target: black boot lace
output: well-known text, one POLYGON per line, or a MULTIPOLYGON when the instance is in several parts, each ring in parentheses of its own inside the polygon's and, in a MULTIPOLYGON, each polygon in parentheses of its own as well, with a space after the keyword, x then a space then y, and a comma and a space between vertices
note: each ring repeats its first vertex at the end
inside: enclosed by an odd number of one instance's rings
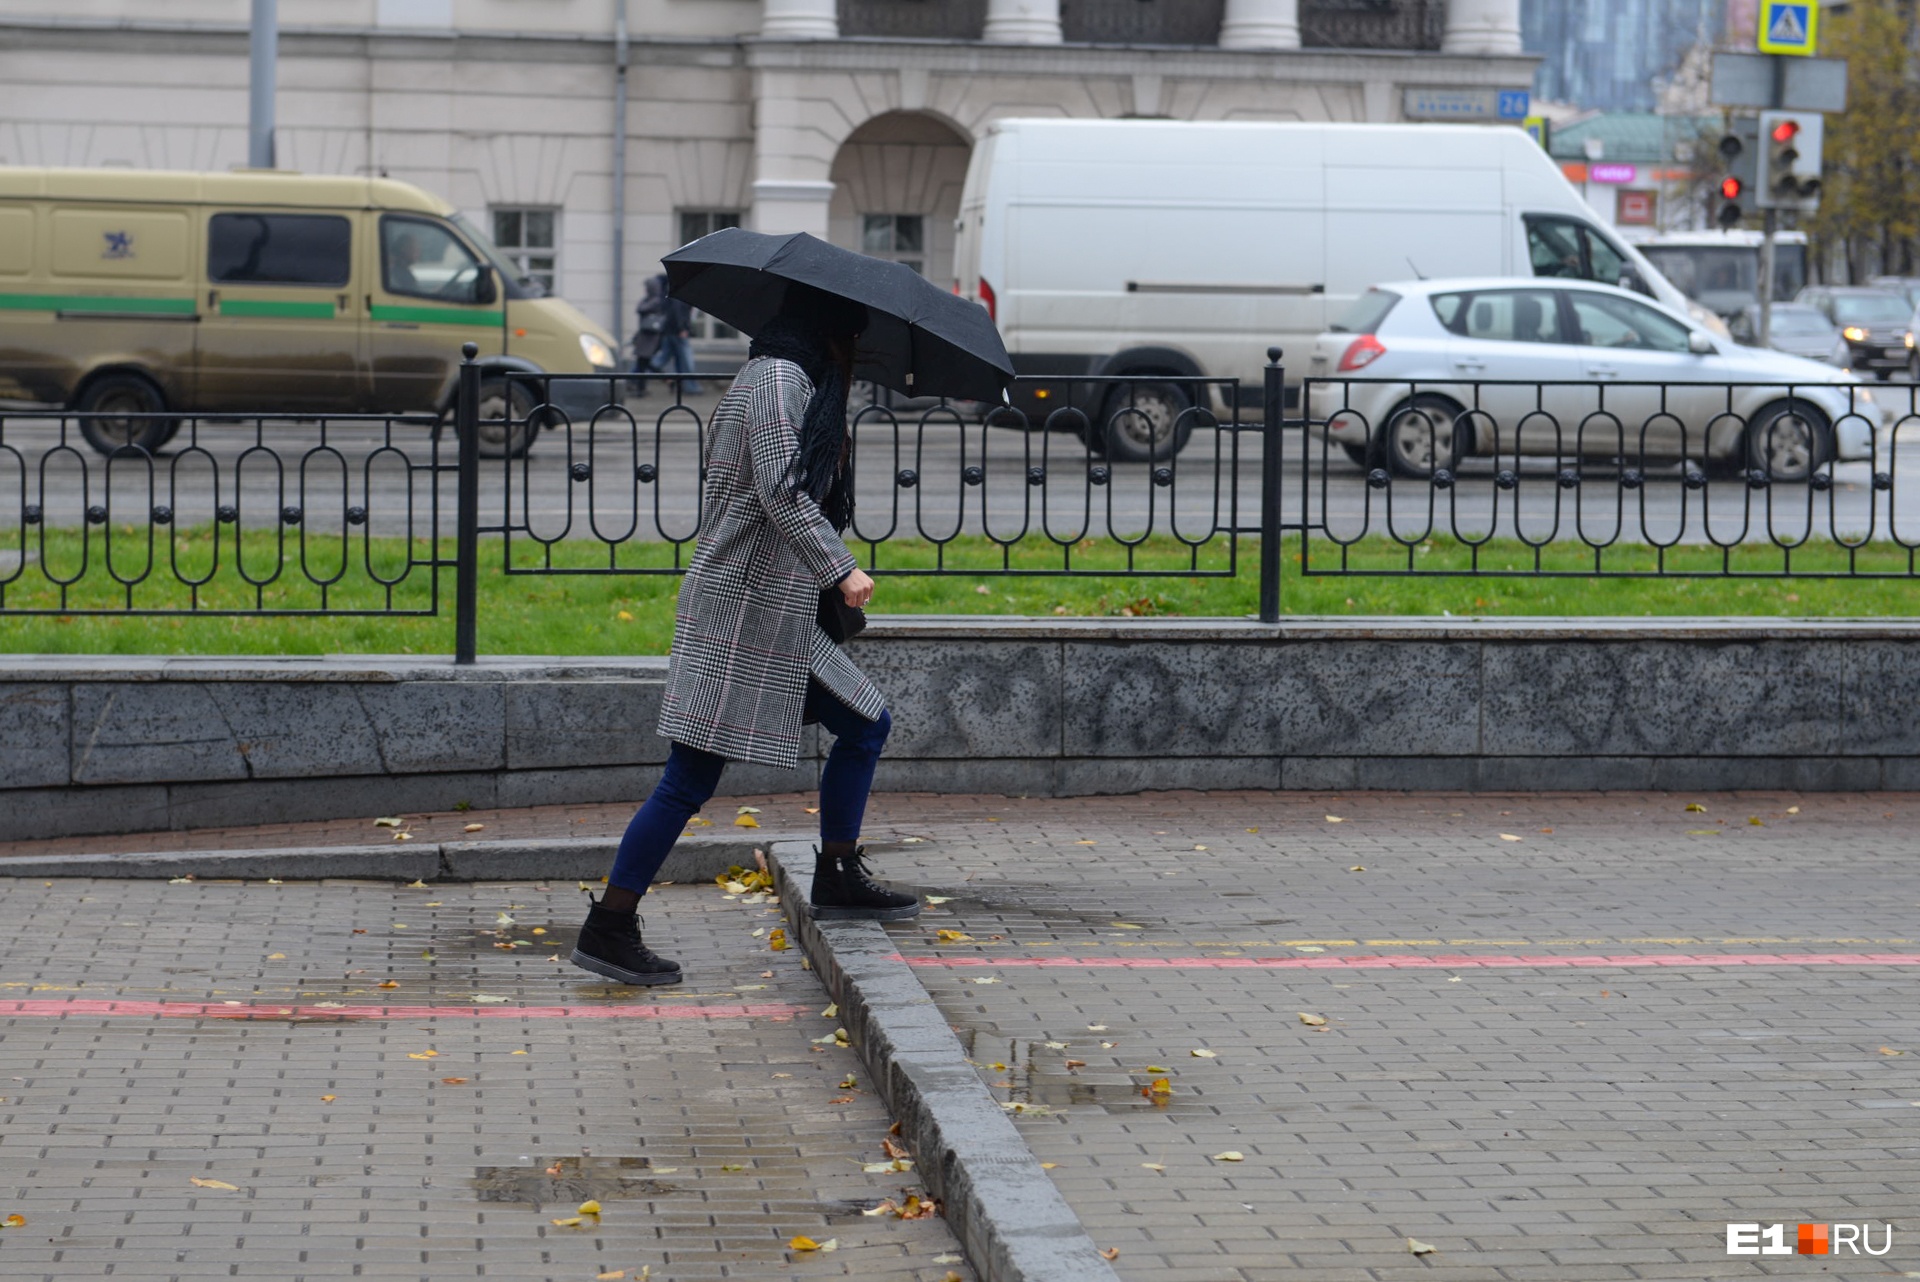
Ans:
POLYGON ((842 867, 846 878, 855 888, 870 894, 880 894, 885 893, 879 885, 872 880, 864 846, 851 854, 842 857, 842 867))

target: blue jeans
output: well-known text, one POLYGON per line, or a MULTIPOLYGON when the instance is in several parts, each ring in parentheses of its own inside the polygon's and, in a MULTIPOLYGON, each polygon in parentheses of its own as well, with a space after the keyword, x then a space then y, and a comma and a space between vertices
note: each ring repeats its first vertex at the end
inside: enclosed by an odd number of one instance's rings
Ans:
MULTIPOLYGON (((728 759, 674 742, 660 782, 629 824, 608 877, 609 884, 645 893, 689 821, 714 794, 728 759)), ((856 841, 859 835, 875 769, 891 727, 891 718, 884 709, 877 720, 868 721, 818 684, 810 681, 805 704, 805 717, 817 721, 836 738, 820 778, 820 834, 822 841, 856 841)))
MULTIPOLYGON (((678 374, 690 375, 695 372, 694 358, 690 338, 672 334, 663 334, 658 348, 649 364, 649 369, 655 372, 671 371, 678 374)), ((700 390, 697 382, 688 380, 681 384, 682 391, 696 395, 700 390)))

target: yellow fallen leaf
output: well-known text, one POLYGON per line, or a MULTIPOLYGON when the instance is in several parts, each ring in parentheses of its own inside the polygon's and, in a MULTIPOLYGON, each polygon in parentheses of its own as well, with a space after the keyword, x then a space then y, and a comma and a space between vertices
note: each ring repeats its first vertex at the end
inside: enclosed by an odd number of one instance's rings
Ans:
POLYGON ((1211 1059, 1217 1057, 1215 1052, 1209 1049, 1195 1049, 1189 1052, 1192 1057, 1207 1059, 1211 1059))
POLYGON ((393 834, 394 841, 408 841, 412 840, 413 835, 407 831, 398 831, 393 834))
POLYGON ((941 942, 973 942, 973 936, 953 929, 937 929, 936 934, 936 939, 941 942))
POLYGON ((1748 822, 1752 826, 1765 826, 1764 822, 1757 816, 1750 816, 1748 822))
POLYGON ((1244 830, 1250 834, 1258 834, 1261 830, 1257 827, 1250 827, 1244 830))
POLYGON ((1164 1172, 1166 1168, 1163 1164, 1155 1163, 1141 1163, 1140 1165, 1145 1169, 1160 1172, 1164 1172))
POLYGON ((924 897, 926 902, 930 905, 939 905, 951 902, 952 897, 928 895, 924 897))
POLYGON ((14 1213, 7 1216, 0 1223, 0 1227, 9 1228, 17 1228, 26 1226, 28 1221, 22 1214, 14 1213))
POLYGON ((529 1055, 528 1051, 524 1049, 517 1049, 509 1052, 512 1055, 529 1055))
POLYGON ((1081 839, 1076 841, 1076 844, 1087 846, 1092 846, 1097 844, 1096 840, 1086 839, 1081 839))
POLYGON ((1144 1071, 1151 1074, 1163 1074, 1170 1073, 1172 1070, 1164 1066, 1155 1064, 1151 1064, 1146 1066, 1144 1071))
POLYGON ((1719 830, 1715 829, 1710 829, 1706 830, 1687 830, 1686 835, 1719 835, 1719 830))
POLYGON ((855 1089, 857 1086, 857 1081, 853 1074, 848 1074, 839 1084, 839 1089, 845 1090, 850 1089, 855 1089))
POLYGON ((1508 833, 1499 833, 1499 838, 1504 841, 1518 842, 1523 840, 1522 836, 1508 833))
POLYGON ((819 1244, 806 1236, 794 1236, 788 1243, 789 1248, 797 1251, 810 1252, 820 1250, 819 1244))
POLYGON ((748 1168, 743 1164, 723 1164, 720 1169, 725 1173, 735 1173, 744 1171, 748 1168))
POLYGON ((701 817, 696 816, 688 821, 688 827, 704 827, 713 826, 711 821, 701 817))
POLYGON ((337 1099, 336 1095, 329 1094, 320 1097, 321 1102, 325 1102, 329 1103, 333 1102, 337 1099))
POLYGON ((1879 1047, 1879 1053, 1885 1056, 1896 1056, 1905 1055, 1904 1051, 1891 1048, 1886 1046, 1879 1047))
POLYGON ((1001 982, 997 977, 987 976, 970 976, 963 977, 964 981, 982 985, 993 984, 1001 982))
POLYGON ((229 1191, 238 1191, 238 1186, 217 1179, 198 1177, 190 1177, 190 1182, 197 1187, 229 1191))
POLYGON ((1411 1254, 1418 1255, 1437 1253, 1437 1247, 1410 1237, 1406 1241, 1411 1254))
POLYGON ((772 931, 768 937, 769 948, 774 951, 787 951, 790 945, 785 930, 777 927, 772 931))
POLYGON ((468 1083, 469 1079, 464 1077, 443 1077, 441 1080, 442 1084, 451 1085, 463 1085, 468 1083))
POLYGON ((1367 870, 1364 865, 1354 865, 1349 868, 1349 872, 1363 872, 1367 870))
POLYGON ((484 830, 485 824, 476 822, 467 824, 463 826, 463 832, 478 832, 484 830))
POLYGON ((762 937, 766 932, 764 927, 760 928, 756 928, 750 932, 750 936, 755 938, 762 937))
POLYGON ((282 953, 275 953, 269 955, 267 959, 270 960, 286 960, 286 954, 282 953))
POLYGON ((1698 802, 1690 802, 1684 808, 1685 812, 1698 813, 1706 813, 1706 807, 1698 802))
POLYGON ((1238 1151, 1229 1150, 1212 1156, 1211 1160, 1227 1162, 1239 1162, 1244 1160, 1243 1154, 1238 1151))
POLYGON ((405 820, 401 817, 378 817, 373 821, 375 826, 391 828, 399 828, 405 820))
POLYGON ((412 1059, 421 1060, 434 1058, 438 1056, 437 1050, 430 1049, 423 1052, 417 1053, 409 1053, 408 1057, 412 1059))
POLYGON ((743 828, 755 829, 760 826, 757 820, 750 814, 743 813, 735 817, 734 825, 743 828))
POLYGON ((744 814, 755 814, 760 813, 760 808, 751 806, 741 806, 737 808, 737 813, 744 814))
POLYGON ((822 1018, 834 1018, 839 1012, 837 1003, 830 1003, 827 1007, 821 1011, 822 1018))
POLYGON ((1164 1078, 1156 1078, 1148 1089, 1152 1095, 1165 1096, 1172 1094, 1172 1088, 1168 1079, 1164 1078))
POLYGON ((588 1200, 578 1206, 578 1213, 584 1216, 599 1216, 602 1212, 601 1204, 596 1200, 588 1200))
POLYGON ((819 813, 820 808, 816 806, 817 807, 803 807, 804 812, 810 815, 819 813))
POLYGON ((616 620, 623 622, 630 622, 634 620, 634 615, 630 612, 626 610, 619 610, 616 614, 616 620))
POLYGON ((1323 1026, 1327 1024, 1327 1019, 1321 1015, 1299 1011, 1298 1018, 1302 1024, 1310 1026, 1323 1026))
POLYGON ((169 879, 169 884, 192 884, 195 880, 192 874, 180 877, 169 879))
POLYGON ((1209 848, 1205 845, 1196 844, 1193 848, 1194 851, 1199 852, 1206 852, 1209 848))
POLYGON ((1105 1259, 1109 1261, 1117 1260, 1120 1256, 1120 1252, 1118 1248, 1107 1248, 1099 1250, 1100 1255, 1105 1259))
POLYGON ((381 989, 396 989, 400 987, 399 981, 387 980, 379 983, 375 986, 381 989))
POLYGON ((1345 821, 1343 817, 1328 814, 1324 816, 1327 823, 1340 823, 1345 821))
POLYGON ((583 1225, 583 1218, 579 1216, 560 1218, 550 1220, 550 1223, 559 1227, 578 1227, 583 1225))
POLYGON ((595 1275, 597 1282, 609 1282, 616 1279, 626 1279, 628 1270, 622 1269, 601 1272, 595 1275))

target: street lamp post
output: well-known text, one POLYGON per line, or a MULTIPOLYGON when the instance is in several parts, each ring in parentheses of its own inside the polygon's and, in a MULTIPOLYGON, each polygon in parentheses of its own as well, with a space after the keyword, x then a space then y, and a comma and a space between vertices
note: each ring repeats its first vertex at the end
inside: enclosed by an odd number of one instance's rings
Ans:
POLYGON ((248 166, 257 169, 273 169, 276 163, 274 142, 277 47, 277 0, 252 0, 252 16, 250 34, 250 73, 248 166))

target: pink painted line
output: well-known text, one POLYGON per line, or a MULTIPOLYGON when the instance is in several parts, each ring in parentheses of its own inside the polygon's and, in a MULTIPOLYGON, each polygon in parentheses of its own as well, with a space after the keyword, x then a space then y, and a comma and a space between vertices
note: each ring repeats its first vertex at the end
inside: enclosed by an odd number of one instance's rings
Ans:
POLYGON ((233 1006, 222 1003, 70 999, 44 1000, 0 1000, 0 1018, 11 1016, 64 1018, 77 1016, 254 1020, 299 1019, 372 1022, 433 1019, 525 1020, 530 1019, 724 1019, 757 1018, 788 1020, 809 1008, 786 1004, 725 1005, 629 1004, 574 1006, 364 1006, 330 1007, 260 1003, 233 1006))
POLYGON ((894 956, 915 967, 958 969, 969 968, 1009 969, 1022 968, 1181 970, 1236 969, 1303 970, 1440 969, 1685 968, 1843 966, 1920 966, 1920 954, 1754 954, 1648 954, 1561 956, 1491 955, 1368 955, 1254 958, 1238 957, 970 957, 894 956))

